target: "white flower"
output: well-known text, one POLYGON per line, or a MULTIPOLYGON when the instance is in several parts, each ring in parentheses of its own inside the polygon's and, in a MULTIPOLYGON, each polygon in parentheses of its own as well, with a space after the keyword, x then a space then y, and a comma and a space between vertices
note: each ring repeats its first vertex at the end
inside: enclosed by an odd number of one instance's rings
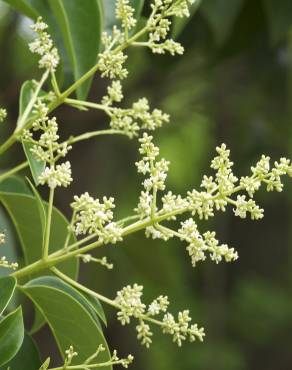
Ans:
POLYGON ((44 171, 41 174, 38 179, 41 185, 47 184, 51 189, 55 189, 57 186, 61 186, 66 187, 73 181, 71 175, 71 166, 70 162, 66 162, 56 166, 55 168, 53 167, 46 167, 44 171))

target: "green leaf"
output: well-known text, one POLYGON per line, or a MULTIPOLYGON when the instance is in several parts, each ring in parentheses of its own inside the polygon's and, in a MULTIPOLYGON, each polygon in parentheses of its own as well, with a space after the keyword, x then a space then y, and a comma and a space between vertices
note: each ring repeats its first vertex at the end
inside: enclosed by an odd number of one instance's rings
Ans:
POLYGON ((97 298, 83 292, 80 294, 82 294, 93 308, 98 316, 103 322, 106 326, 107 324, 107 320, 102 306, 100 302, 97 298))
MULTIPOLYGON (((56 287, 44 285, 40 282, 31 282, 21 289, 38 307, 42 312, 48 323, 55 338, 62 356, 71 344, 78 353, 78 357, 74 359, 73 364, 81 363, 92 354, 95 352, 98 345, 103 344, 107 350, 102 352, 99 359, 102 362, 110 360, 110 354, 105 340, 101 330, 97 323, 83 305, 72 296, 66 292, 56 287)), ((104 368, 108 370, 112 368, 109 366, 104 368)))
POLYGON ((45 167, 45 162, 36 160, 31 151, 32 146, 34 145, 31 143, 26 141, 22 141, 23 149, 29 164, 32 176, 36 185, 40 184, 38 179, 42 172, 44 171, 45 167))
POLYGON ((29 282, 26 286, 45 286, 55 288, 68 294, 77 301, 87 310, 90 315, 96 322, 100 327, 100 325, 99 320, 96 314, 95 310, 89 301, 77 290, 69 285, 59 278, 54 276, 43 276, 29 282))
POLYGON ((264 11, 265 11, 269 27, 270 36, 272 44, 278 43, 281 39, 287 35, 291 28, 292 22, 292 2, 289 0, 282 0, 280 4, 274 1, 268 0, 262 0, 264 11))
POLYGON ((8 367, 12 370, 36 370, 40 368, 41 364, 40 356, 38 350, 34 341, 32 337, 26 333, 25 333, 23 342, 21 348, 13 359, 3 367, 0 370, 6 370, 8 367))
POLYGON ((14 292, 16 285, 16 280, 15 278, 11 276, 6 276, 8 277, 4 277, 0 278, 0 315, 1 315, 7 306, 14 292))
POLYGON ((23 194, 27 194, 31 195, 31 192, 26 183, 21 177, 16 175, 13 175, 9 177, 0 182, 0 192, 10 192, 23 194))
MULTIPOLYGON (((44 237, 46 226, 46 222, 47 222, 46 218, 46 213, 43 200, 41 199, 40 195, 37 190, 33 185, 29 179, 27 177, 27 180, 35 196, 37 203, 39 214, 40 219, 42 228, 43 241, 44 241, 44 237)), ((43 247, 43 242, 42 245, 43 247)))
POLYGON ((20 348, 22 344, 24 336, 24 329, 22 313, 21 306, 14 311, 5 317, 0 323, 0 366, 4 365, 9 361, 16 355, 20 348))
POLYGON ((218 46, 222 46, 229 36, 237 16, 241 9, 243 4, 243 0, 230 0, 227 4, 226 0, 203 0, 200 8, 203 14, 210 26, 216 43, 218 46))
MULTIPOLYGON (((101 26, 101 17, 100 0, 83 0, 82 2, 58 0, 49 0, 49 3, 58 23, 62 33, 66 49, 71 61, 75 81, 77 80, 92 67, 96 64, 98 51, 100 46, 101 26)), ((91 79, 85 82, 77 91, 77 95, 79 99, 85 99, 88 93, 91 83, 91 79)))
MULTIPOLYGON (((13 222, 20 240, 26 265, 30 264, 42 258, 42 239, 43 237, 41 221, 39 215, 38 203, 35 197, 24 194, 10 193, 0 192, 0 200, 8 212, 13 222)), ((50 243, 49 249, 51 253, 63 248, 67 233, 68 222, 61 212, 53 207, 50 243)), ((76 279, 78 272, 78 259, 71 259, 60 264, 59 269, 70 277, 76 279)), ((76 238, 71 234, 70 244, 76 243, 76 238)), ((45 207, 47 208, 47 203, 45 203, 45 207)))
POLYGON ((30 18, 35 19, 38 17, 38 14, 33 7, 32 7, 24 0, 4 0, 4 1, 16 10, 20 12, 30 18))
MULTIPOLYGON (((37 199, 32 196, 6 192, 0 192, 0 200, 8 212, 13 222, 20 240, 24 256, 25 264, 27 265, 36 261, 42 257, 42 244, 43 240, 42 223, 39 214, 39 207, 37 199)), ((49 251, 53 252, 62 248, 64 244, 67 234, 68 221, 65 218, 60 211, 53 207, 52 224, 49 251)), ((60 264, 58 268, 73 279, 77 279, 79 262, 77 259, 72 259, 60 264)), ((39 313, 36 309, 34 322, 30 331, 32 333, 36 332, 44 325, 44 320, 40 312, 39 313)), ((71 235, 70 240, 70 245, 76 242, 74 235, 71 235)), ((45 202, 45 208, 48 206, 45 202)), ((50 272, 45 273, 50 274, 50 272)))

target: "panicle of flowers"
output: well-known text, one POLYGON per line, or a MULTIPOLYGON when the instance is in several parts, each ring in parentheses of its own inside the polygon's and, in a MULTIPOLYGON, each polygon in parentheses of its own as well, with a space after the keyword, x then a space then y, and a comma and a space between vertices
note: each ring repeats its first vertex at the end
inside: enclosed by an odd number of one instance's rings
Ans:
POLYGON ((136 137, 141 129, 153 131, 161 126, 165 123, 169 122, 169 115, 165 113, 158 109, 150 110, 149 102, 146 98, 142 98, 133 103, 132 107, 127 109, 119 108, 115 107, 108 111, 111 120, 110 124, 111 128, 118 130, 122 130, 131 138, 136 137))
MULTIPOLYGON (((134 358, 132 355, 129 355, 125 358, 119 358, 115 349, 112 355, 108 361, 104 362, 95 362, 99 355, 106 350, 104 346, 101 343, 97 348, 95 352, 91 355, 81 364, 73 365, 74 368, 87 369, 91 368, 108 367, 116 365, 120 365, 125 368, 127 368, 133 362, 134 358)), ((78 356, 78 353, 74 351, 72 344, 65 352, 65 360, 62 369, 66 370, 72 368, 72 362, 74 358, 78 356)), ((48 369, 49 363, 49 358, 42 366, 39 370, 44 370, 48 369)))
POLYGON ((99 240, 106 244, 110 243, 114 244, 122 240, 122 230, 113 219, 113 210, 115 207, 114 198, 103 197, 102 202, 98 199, 95 199, 86 192, 80 196, 74 196, 74 202, 72 202, 71 206, 73 210, 73 230, 76 235, 95 234, 99 240))
POLYGON ((54 47, 53 42, 50 35, 45 31, 48 27, 46 23, 45 24, 40 16, 35 24, 31 25, 31 29, 36 33, 38 37, 34 41, 29 44, 29 48, 31 52, 40 55, 39 66, 41 68, 47 69, 52 72, 56 72, 55 71, 59 63, 60 57, 59 59, 58 51, 56 47, 54 47))
POLYGON ((80 258, 84 263, 96 262, 95 263, 101 264, 100 265, 105 267, 110 270, 113 269, 113 264, 108 262, 107 257, 97 258, 94 257, 90 254, 81 254, 76 257, 80 258))
POLYGON ((202 235, 200 233, 194 220, 191 218, 181 223, 181 227, 178 231, 178 236, 180 239, 188 242, 187 250, 191 258, 193 267, 196 267, 197 262, 206 260, 206 252, 210 253, 210 258, 217 263, 221 262, 224 258, 226 262, 230 262, 238 259, 238 254, 233 248, 229 248, 226 244, 219 245, 218 240, 214 237, 216 236, 215 232, 208 231, 202 235))
POLYGON ((59 143, 58 125, 55 117, 51 118, 47 117, 48 110, 45 104, 38 98, 33 111, 39 118, 32 124, 32 131, 38 131, 40 132, 38 140, 35 140, 31 131, 25 130, 24 129, 22 137, 23 141, 28 142, 32 144, 31 151, 35 158, 39 161, 44 161, 46 165, 45 169, 40 175, 38 179, 41 185, 47 184, 52 190, 58 186, 67 187, 72 182, 71 171, 71 164, 67 161, 56 165, 56 162, 67 155, 68 151, 72 148, 67 142, 59 143))
POLYGON ((132 35, 129 39, 129 31, 136 26, 137 22, 134 16, 134 9, 130 4, 130 0, 116 0, 116 17, 121 23, 121 29, 114 27, 111 33, 103 32, 101 40, 105 49, 99 55, 98 67, 101 73, 102 77, 107 77, 111 79, 123 79, 127 77, 128 72, 124 65, 127 59, 127 55, 122 51, 129 45, 144 46, 150 48, 153 53, 163 54, 168 52, 172 55, 178 54, 182 54, 184 50, 183 46, 179 43, 168 37, 171 27, 171 20, 172 16, 181 17, 189 16, 189 6, 194 3, 194 0, 175 0, 154 0, 151 4, 152 11, 144 29, 141 31, 141 35, 148 34, 148 41, 138 42, 139 36, 132 35))
POLYGON ((224 144, 216 148, 217 155, 211 162, 211 168, 216 171, 214 176, 204 176, 201 185, 202 191, 194 189, 188 192, 185 198, 169 191, 160 198, 162 206, 158 208, 157 190, 164 191, 168 164, 165 160, 157 161, 159 150, 153 143, 150 135, 144 134, 140 141, 141 145, 139 151, 143 157, 136 165, 140 173, 148 176, 143 183, 144 188, 140 195, 138 204, 135 211, 142 219, 148 218, 153 221, 145 230, 146 236, 166 241, 171 238, 176 237, 188 243, 187 249, 194 267, 200 261, 205 261, 207 253, 216 264, 222 261, 229 262, 237 260, 238 254, 233 248, 229 248, 226 244, 220 244, 216 238, 215 232, 200 233, 193 218, 188 219, 181 223, 181 227, 177 231, 162 225, 161 219, 168 221, 175 220, 177 216, 190 211, 192 217, 196 216, 200 219, 207 219, 214 216, 216 211, 225 211, 228 204, 232 205, 235 216, 246 218, 249 214, 252 220, 260 220, 264 214, 264 210, 257 205, 253 198, 254 193, 258 190, 263 183, 268 191, 283 191, 282 175, 292 176, 292 167, 290 159, 282 158, 271 169, 269 157, 263 156, 251 169, 252 175, 238 178, 232 172, 233 163, 230 159, 230 151, 224 144), (236 193, 240 193, 234 198, 232 196, 236 193), (249 195, 241 194, 242 190, 249 195))
POLYGON ((143 346, 144 345, 148 348, 152 342, 152 338, 153 334, 150 327, 151 323, 156 324, 161 327, 163 333, 170 334, 175 342, 180 346, 184 340, 194 341, 196 339, 203 340, 204 335, 204 329, 199 327, 195 324, 190 324, 191 319, 188 315, 189 311, 178 312, 178 320, 175 320, 173 315, 167 312, 169 302, 167 296, 160 296, 153 301, 148 307, 142 302, 143 290, 143 286, 135 284, 132 286, 128 285, 118 292, 115 301, 119 310, 117 316, 122 325, 130 324, 131 318, 134 318, 138 320, 138 325, 136 326, 137 336, 143 346), (156 317, 162 314, 162 319, 158 320, 156 317))
POLYGON ((171 17, 177 17, 181 18, 183 17, 187 17, 190 15, 189 10, 189 6, 194 3, 194 0, 189 1, 185 0, 171 1, 173 0, 154 0, 152 4, 151 3, 152 12, 147 22, 147 26, 149 31, 149 37, 147 42, 137 43, 138 44, 146 46, 150 48, 153 53, 164 54, 168 52, 172 55, 179 54, 183 54, 184 50, 183 46, 179 43, 168 37, 171 27, 171 17))
POLYGON ((155 199, 157 191, 161 191, 165 190, 165 183, 167 175, 168 170, 169 162, 162 158, 161 160, 157 160, 159 153, 159 148, 153 144, 153 137, 144 132, 143 137, 139 139, 140 145, 139 151, 142 156, 142 160, 136 163, 137 168, 138 172, 148 176, 143 182, 143 186, 145 190, 141 192, 141 193, 138 205, 135 211, 139 214, 141 218, 150 216, 152 211, 152 213, 156 211, 155 199))
POLYGON ((0 108, 0 122, 3 122, 7 116, 7 112, 6 109, 2 108, 0 108))
POLYGON ((130 4, 129 0, 117 0, 116 3, 116 18, 120 20, 123 28, 126 31, 130 30, 135 26, 137 22, 135 18, 134 19, 134 14, 135 10, 134 9, 130 4))

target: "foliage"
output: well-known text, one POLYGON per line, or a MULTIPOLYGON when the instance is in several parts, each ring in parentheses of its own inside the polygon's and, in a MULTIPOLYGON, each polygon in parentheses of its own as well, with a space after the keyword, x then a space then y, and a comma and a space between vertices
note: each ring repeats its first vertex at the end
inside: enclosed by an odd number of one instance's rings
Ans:
MULTIPOLYGON (((47 25, 40 17, 32 27, 38 38, 30 44, 30 50, 40 56, 39 67, 45 71, 38 82, 25 82, 20 98, 20 112, 15 131, 1 147, 0 152, 4 153, 14 142, 21 141, 36 186, 47 185, 49 189, 49 201, 45 203, 31 183, 32 195, 16 194, 12 190, 0 193, 1 201, 9 213, 17 229, 26 258, 24 266, 10 275, 11 280, 17 278, 19 290, 30 298, 44 321, 48 322, 65 361, 58 369, 108 367, 118 364, 127 367, 133 359, 131 355, 121 361, 114 351, 112 356, 108 349, 99 323, 100 315, 100 305, 93 305, 91 299, 111 305, 118 310, 118 318, 124 326, 133 318, 139 322, 136 327, 138 339, 148 348, 153 334, 149 324, 157 325, 179 345, 185 340, 203 340, 204 330, 196 324, 190 324, 189 310, 179 312, 176 321, 172 314, 167 312, 168 300, 167 296, 160 296, 147 306, 141 299, 143 287, 138 285, 127 286, 118 292, 115 299, 110 299, 89 289, 77 281, 76 273, 79 261, 88 262, 93 261, 109 267, 108 260, 95 258, 87 253, 93 249, 122 242, 127 236, 140 230, 145 230, 146 236, 166 241, 174 237, 186 242, 193 266, 206 259, 207 253, 216 264, 222 260, 230 262, 238 258, 238 252, 224 244, 220 245, 213 232, 200 233, 197 219, 204 220, 214 216, 216 211, 225 211, 228 204, 232 206, 236 217, 246 218, 248 213, 255 220, 263 218, 263 210, 254 202, 254 194, 264 185, 268 191, 282 191, 283 185, 281 176, 292 173, 290 161, 283 158, 271 165, 269 157, 263 155, 251 169, 251 175, 239 178, 234 175, 229 151, 224 143, 216 148, 217 155, 210 164, 216 175, 203 177, 201 184, 203 190, 191 189, 185 197, 166 190, 166 180, 169 164, 164 158, 158 160, 159 150, 146 130, 154 131, 169 121, 169 116, 158 109, 151 110, 148 101, 143 97, 126 109, 115 105, 123 100, 122 81, 128 76, 126 51, 129 46, 149 48, 154 54, 183 54, 183 46, 169 37, 172 18, 189 16, 189 1, 153 1, 151 8, 151 14, 145 25, 139 25, 137 18, 140 6, 139 2, 131 5, 127 0, 118 0, 116 4, 116 23, 111 32, 101 34, 101 46, 96 25, 101 23, 102 15, 100 7, 93 1, 86 2, 93 7, 84 13, 96 15, 95 19, 89 22, 85 32, 72 26, 81 24, 78 8, 66 8, 62 2, 49 2, 51 8, 47 14, 33 7, 33 1, 29 5, 50 24, 48 14, 55 14, 62 31, 63 41, 53 40, 47 31, 47 25), (72 216, 69 222, 53 207, 56 188, 69 186, 73 180, 70 161, 63 161, 76 142, 106 134, 124 135, 132 139, 139 136, 141 160, 136 163, 139 172, 145 176, 139 201, 133 215, 117 220, 114 214, 115 203, 113 197, 94 198, 87 193, 73 197, 72 216), (87 132, 60 142, 57 119, 48 115, 62 103, 81 110, 95 109, 104 111, 110 120, 110 129, 87 132), (108 82, 107 93, 98 103, 85 100, 90 80, 97 71, 105 78, 114 80, 108 82), (57 69, 64 52, 70 56, 74 82, 61 93, 61 77, 57 69), (95 51, 94 58, 83 63, 87 56, 86 50, 80 50, 77 45, 84 47, 89 33, 95 35, 95 46, 88 44, 88 48, 95 51), (170 228, 170 221, 174 221, 186 213, 192 217, 184 220, 178 227, 170 228), (152 317, 163 313, 162 320, 152 317), (77 99, 69 98, 76 91, 77 99), (60 57, 54 41, 60 49, 60 57), (56 277, 47 277, 52 272, 56 277), (78 328, 75 320, 78 316, 78 328)), ((9 362, 20 349, 24 334, 21 311, 17 309, 5 317, 1 322, 4 334, 8 324, 13 326, 11 343, 0 342, 0 351, 3 355, 2 364, 9 362)), ((27 166, 26 162, 1 175, 1 181, 9 180, 10 176, 27 166)), ((2 259, 2 266, 16 269, 18 264, 2 259)), ((48 369, 50 361, 46 360, 41 369, 48 369)), ((2 305, 6 307, 15 288, 2 305)), ((5 120, 6 112, 2 108, 0 118, 5 120)), ((22 2, 14 2, 16 7, 24 8, 22 2)), ((8 279, 5 287, 9 288, 8 279)))

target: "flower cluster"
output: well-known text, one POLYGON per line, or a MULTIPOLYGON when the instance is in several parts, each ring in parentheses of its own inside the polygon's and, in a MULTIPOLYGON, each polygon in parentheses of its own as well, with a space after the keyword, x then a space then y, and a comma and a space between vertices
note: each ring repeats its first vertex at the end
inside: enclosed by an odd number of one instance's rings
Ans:
POLYGON ((131 139, 136 136, 141 129, 152 130, 152 131, 160 127, 165 123, 169 122, 169 115, 164 113, 158 109, 154 109, 151 113, 148 101, 145 97, 135 102, 130 109, 114 108, 111 109, 108 114, 109 114, 111 120, 110 124, 111 128, 124 131, 131 139))
POLYGON ((136 211, 140 216, 142 218, 150 216, 153 216, 157 209, 156 204, 156 197, 157 191, 161 191, 165 190, 165 182, 167 175, 168 170, 169 162, 162 158, 161 160, 157 160, 159 153, 159 148, 153 144, 153 137, 144 132, 143 137, 139 139, 141 144, 139 151, 142 156, 142 160, 136 163, 137 168, 138 172, 148 176, 143 182, 143 186, 145 190, 141 192, 140 199, 136 211))
POLYGON ((123 94, 121 82, 117 80, 112 82, 110 86, 107 89, 107 95, 104 96, 101 101, 103 109, 110 119, 110 127, 115 130, 123 131, 127 135, 132 138, 138 135, 139 131, 143 129, 153 131, 169 121, 169 115, 158 109, 150 110, 149 102, 146 98, 142 98, 132 104, 131 108, 121 108, 112 105, 115 103, 120 103, 123 98, 123 94))
POLYGON ((171 21, 172 17, 185 17, 189 16, 189 6, 195 2, 195 0, 154 0, 151 4, 152 13, 146 23, 146 26, 136 34, 129 38, 129 30, 131 30, 136 26, 137 22, 134 16, 135 10, 130 4, 130 0, 116 0, 116 17, 121 23, 121 30, 115 26, 111 34, 104 32, 102 36, 102 42, 104 46, 104 51, 99 54, 99 58, 98 67, 101 73, 102 77, 107 77, 113 79, 117 78, 122 79, 126 78, 128 74, 127 69, 123 66, 128 56, 122 51, 125 47, 132 44, 137 46, 141 45, 150 48, 153 53, 163 54, 168 52, 172 55, 183 53, 184 49, 181 44, 168 37, 171 27, 171 21), (144 42, 137 41, 138 37, 147 33, 149 34, 148 41, 144 42))
POLYGON ((197 262, 206 260, 206 252, 210 253, 210 258, 217 263, 221 262, 223 258, 227 262, 233 261, 237 259, 238 255, 234 248, 229 248, 226 244, 220 245, 218 241, 215 237, 216 236, 215 232, 208 231, 202 235, 199 232, 196 224, 194 220, 191 218, 181 223, 181 227, 178 231, 180 239, 188 242, 187 250, 192 260, 192 264, 195 268, 197 262))
POLYGON ((7 112, 6 109, 2 108, 0 108, 0 122, 3 122, 7 116, 7 112))
POLYGON ((113 220, 113 210, 115 207, 113 198, 103 197, 102 203, 99 199, 95 199, 86 192, 80 196, 74 196, 74 202, 72 202, 71 206, 73 210, 73 224, 72 228, 76 236, 77 235, 94 234, 105 244, 110 243, 114 244, 122 240, 122 230, 113 220))
POLYGON ((54 47, 53 42, 50 35, 45 31, 48 27, 46 23, 45 24, 40 16, 36 23, 31 26, 31 28, 38 36, 38 38, 29 44, 30 51, 37 54, 41 56, 39 63, 39 68, 44 68, 50 71, 54 73, 59 63, 59 59, 58 50, 54 47))
POLYGON ((121 20, 121 22, 122 28, 126 30, 126 31, 130 30, 135 26, 137 22, 135 18, 134 17, 134 11, 133 7, 129 5, 129 0, 117 0, 116 3, 116 18, 120 20, 121 20))
POLYGON ((96 258, 94 257, 90 254, 81 254, 76 257, 80 258, 84 263, 96 262, 95 263, 101 264, 100 265, 105 267, 110 270, 113 269, 113 264, 108 262, 108 261, 106 256, 101 258, 96 258))
POLYGON ((177 17, 181 18, 183 17, 187 17, 190 15, 189 10, 189 6, 195 2, 195 0, 170 1, 168 0, 156 0, 151 4, 152 12, 147 22, 147 26, 149 33, 149 37, 147 42, 137 43, 138 44, 149 47, 153 53, 161 54, 165 54, 167 52, 172 55, 179 54, 183 54, 184 50, 183 46, 179 43, 168 37, 171 27, 171 17, 177 17))
POLYGON ((60 144, 58 141, 59 140, 58 129, 58 125, 55 117, 50 119, 48 116, 48 110, 45 104, 39 99, 38 99, 33 111, 39 118, 33 123, 32 127, 33 131, 40 131, 41 133, 38 140, 34 140, 32 132, 25 130, 23 132, 23 141, 27 142, 32 144, 31 151, 34 156, 38 161, 42 161, 47 164, 44 170, 39 177, 39 181, 42 185, 47 184, 52 190, 58 186, 67 187, 72 182, 70 162, 67 161, 56 165, 56 162, 60 159, 66 156, 68 152, 72 147, 66 142, 60 144))
POLYGON ((227 262, 235 261, 238 257, 238 253, 233 248, 229 248, 226 244, 220 245, 213 232, 200 233, 193 218, 189 218, 183 222, 178 230, 174 230, 161 224, 162 220, 169 221, 186 212, 190 212, 192 216, 196 216, 200 219, 207 219, 214 216, 215 211, 225 211, 228 204, 232 206, 236 217, 246 218, 249 213, 252 220, 257 220, 263 217, 263 209, 258 206, 253 198, 255 192, 260 189, 261 185, 265 183, 267 191, 282 191, 283 185, 281 178, 284 175, 292 176, 292 166, 290 160, 282 157, 271 169, 269 157, 263 156, 251 169, 252 175, 238 179, 232 171, 233 163, 230 159, 230 151, 224 144, 216 148, 217 154, 211 163, 211 167, 215 172, 215 176, 204 176, 200 186, 205 190, 199 191, 195 189, 188 192, 186 197, 176 195, 169 191, 161 197, 162 207, 157 208, 157 191, 164 191, 166 176, 168 168, 168 162, 162 159, 158 162, 159 149, 153 143, 151 136, 144 134, 140 141, 141 145, 139 150, 143 159, 136 163, 139 172, 147 176, 143 183, 144 188, 140 195, 138 205, 135 210, 141 219, 148 219, 153 222, 145 229, 146 236, 166 241, 171 238, 176 237, 188 243, 187 250, 194 266, 200 261, 205 260, 207 252, 211 259, 217 263, 223 260, 227 262), (245 191, 249 197, 245 194, 239 194, 233 199, 232 194, 245 191))
POLYGON ((178 313, 177 321, 172 314, 167 312, 169 302, 167 296, 160 296, 153 301, 148 307, 142 302, 143 290, 142 286, 135 284, 132 286, 127 286, 117 293, 115 301, 119 308, 118 315, 118 320, 124 325, 129 324, 132 317, 138 320, 138 325, 136 326, 137 336, 141 343, 148 348, 152 342, 151 338, 153 335, 150 326, 147 322, 156 324, 160 326, 163 333, 170 334, 172 337, 174 342, 181 346, 182 342, 188 339, 191 343, 196 339, 203 340, 204 336, 204 329, 197 326, 197 324, 191 324, 191 319, 187 310, 178 313), (156 316, 163 315, 161 320, 157 320, 156 316))
MULTIPOLYGON (((132 355, 129 355, 125 358, 120 359, 117 354, 117 350, 114 350, 112 355, 110 359, 106 362, 102 362, 94 363, 100 354, 105 351, 105 347, 101 344, 94 353, 87 358, 82 364, 72 366, 75 368, 82 369, 96 368, 103 367, 110 367, 116 365, 120 365, 125 368, 127 368, 133 362, 134 358, 132 355)), ((65 360, 62 369, 70 369, 73 359, 79 355, 74 349, 72 345, 65 352, 65 360)), ((48 358, 39 370, 47 370, 49 365, 50 360, 48 358)))

